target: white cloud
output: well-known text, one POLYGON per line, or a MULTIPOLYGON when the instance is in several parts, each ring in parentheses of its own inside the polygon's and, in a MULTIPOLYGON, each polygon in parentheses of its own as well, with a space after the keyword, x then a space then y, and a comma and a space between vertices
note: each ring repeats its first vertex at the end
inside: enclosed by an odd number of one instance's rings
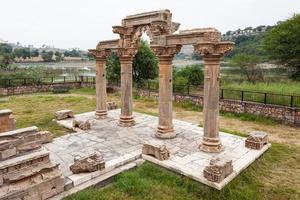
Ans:
POLYGON ((28 0, 24 1, 20 0, 1 0, 0 6, 1 10, 0 15, 0 38, 14 42, 20 41, 23 44, 33 44, 37 46, 44 44, 50 44, 59 47, 67 48, 78 47, 83 49, 94 48, 99 40, 103 40, 117 38, 112 32, 111 26, 121 24, 121 19, 128 15, 148 11, 163 9, 169 9, 173 14, 173 21, 182 23, 180 29, 194 28, 199 27, 215 27, 221 31, 234 30, 238 28, 243 28, 247 26, 270 25, 274 24, 278 21, 291 17, 295 13, 300 13, 300 1, 296 0, 204 0, 108 0, 103 1, 95 0, 28 0))

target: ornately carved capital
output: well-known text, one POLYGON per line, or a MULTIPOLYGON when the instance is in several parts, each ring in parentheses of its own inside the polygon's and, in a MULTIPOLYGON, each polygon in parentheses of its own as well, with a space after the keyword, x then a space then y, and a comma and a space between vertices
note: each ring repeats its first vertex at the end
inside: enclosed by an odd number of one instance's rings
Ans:
POLYGON ((88 51, 92 54, 95 59, 104 59, 108 57, 111 53, 111 50, 107 49, 100 50, 94 49, 89 49, 88 51))
POLYGON ((180 52, 182 45, 175 45, 173 46, 151 46, 152 51, 153 51, 156 56, 173 56, 178 53, 180 52))
POLYGON ((136 48, 120 48, 116 49, 115 53, 120 57, 134 57, 138 51, 138 49, 136 48))
POLYGON ((195 44, 194 47, 194 51, 200 54, 205 57, 205 56, 209 57, 210 56, 217 56, 221 57, 222 56, 226 53, 233 49, 234 45, 234 43, 232 42, 205 42, 207 43, 203 43, 195 44))

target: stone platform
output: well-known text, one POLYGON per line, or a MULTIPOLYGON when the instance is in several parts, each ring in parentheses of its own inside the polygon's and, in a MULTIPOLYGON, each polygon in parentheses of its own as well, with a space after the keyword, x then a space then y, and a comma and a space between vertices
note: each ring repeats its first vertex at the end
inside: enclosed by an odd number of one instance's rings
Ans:
POLYGON ((121 110, 117 110, 112 110, 108 112, 108 118, 99 120, 95 119, 95 113, 92 112, 76 115, 74 119, 83 120, 90 120, 91 125, 91 129, 86 131, 82 131, 78 129, 73 129, 72 124, 73 119, 69 119, 58 121, 59 124, 77 132, 57 138, 51 143, 44 145, 50 152, 51 159, 59 163, 64 175, 67 179, 65 188, 77 187, 104 175, 120 167, 125 166, 129 163, 142 158, 166 168, 189 177, 199 182, 220 190, 243 170, 253 162, 269 148, 270 144, 266 145, 260 150, 252 150, 245 147, 245 138, 225 133, 220 133, 221 141, 226 150, 220 153, 207 153, 203 152, 198 149, 203 133, 203 129, 197 125, 178 120, 174 120, 174 129, 177 134, 176 138, 163 140, 155 138, 154 134, 157 128, 158 118, 153 116, 137 113, 133 114, 137 125, 127 128, 117 126, 121 110), (213 156, 228 157, 232 159, 233 167, 233 173, 219 183, 210 182, 203 177, 203 170, 213 156), (102 154, 106 163, 105 170, 90 173, 74 174, 70 171, 69 166, 74 162, 74 156, 81 155, 86 155, 94 152, 99 150, 102 154), (162 161, 146 155, 142 155, 142 148, 144 143, 149 142, 158 142, 165 144, 170 153, 170 159, 162 161))

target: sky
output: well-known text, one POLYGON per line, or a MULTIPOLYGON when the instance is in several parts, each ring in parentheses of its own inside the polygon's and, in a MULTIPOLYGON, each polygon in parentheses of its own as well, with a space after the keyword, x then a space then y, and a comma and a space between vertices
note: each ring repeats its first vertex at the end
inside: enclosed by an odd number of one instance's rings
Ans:
POLYGON ((121 20, 128 15, 155 10, 168 9, 173 13, 173 21, 181 23, 180 30, 195 28, 215 27, 223 33, 230 30, 242 29, 249 26, 255 27, 259 25, 274 25, 277 21, 288 19, 296 13, 300 13, 300 0, 103 0, 0 0, 0 39, 8 40, 10 42, 19 42, 24 45, 32 45, 39 47, 45 44, 61 48, 80 48, 84 50, 94 48, 100 40, 117 39, 118 35, 112 33, 112 25, 121 25, 121 20))

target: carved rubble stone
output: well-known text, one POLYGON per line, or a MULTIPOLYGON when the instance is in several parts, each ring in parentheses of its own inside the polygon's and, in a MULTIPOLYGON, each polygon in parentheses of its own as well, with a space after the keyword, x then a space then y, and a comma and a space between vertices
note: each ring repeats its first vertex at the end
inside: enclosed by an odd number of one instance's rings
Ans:
POLYGON ((34 126, 32 127, 24 128, 6 132, 0 134, 0 161, 20 154, 24 154, 26 152, 31 151, 35 149, 39 149, 40 148, 42 144, 52 141, 53 135, 52 133, 48 131, 44 131, 38 132, 38 128, 34 126))
POLYGON ((118 107, 116 103, 117 102, 107 102, 107 109, 109 110, 113 110, 118 108, 118 107))
POLYGON ((74 118, 74 114, 72 110, 59 110, 61 111, 57 111, 55 114, 55 118, 58 120, 62 120, 70 118, 74 118))
POLYGON ((39 150, 41 151, 34 152, 24 155, 7 160, 0 163, 0 175, 1 179, 0 182, 0 199, 24 199, 41 200, 49 198, 63 191, 64 189, 64 179, 58 167, 58 164, 51 162, 49 156, 49 152, 43 150, 39 150))
POLYGON ((64 180, 58 164, 51 162, 48 151, 46 151, 41 148, 41 144, 51 141, 53 136, 50 132, 46 131, 38 132, 37 127, 29 127, 27 128, 19 129, 2 133, 0 137, 0 199, 23 199, 42 200, 47 199, 63 191, 64 189, 64 180))
POLYGON ((231 160, 227 158, 214 158, 210 160, 210 162, 209 166, 205 167, 204 171, 203 172, 205 178, 210 181, 219 183, 227 177, 233 172, 232 160, 231 160))
POLYGON ((13 114, 11 110, 7 109, 3 110, 0 110, 0 133, 3 132, 14 130, 16 126, 15 124, 16 122, 13 116, 13 114))
POLYGON ((266 132, 258 131, 252 131, 254 132, 250 132, 246 140, 245 141, 245 146, 248 148, 259 150, 263 148, 263 146, 267 144, 269 139, 268 138, 268 134, 266 132))
POLYGON ((99 170, 101 170, 105 168, 105 162, 101 153, 97 152, 96 152, 92 154, 91 155, 82 157, 74 158, 74 164, 70 166, 70 169, 74 174, 88 172, 93 172, 99 170))
POLYGON ((91 124, 90 124, 89 120, 84 121, 80 120, 78 120, 74 119, 72 125, 73 123, 73 127, 78 128, 82 130, 89 130, 91 128, 91 124))
POLYGON ((143 145, 142 154, 149 155, 153 156, 159 160, 165 160, 169 159, 170 155, 169 151, 166 147, 165 145, 154 142, 150 142, 143 145))

